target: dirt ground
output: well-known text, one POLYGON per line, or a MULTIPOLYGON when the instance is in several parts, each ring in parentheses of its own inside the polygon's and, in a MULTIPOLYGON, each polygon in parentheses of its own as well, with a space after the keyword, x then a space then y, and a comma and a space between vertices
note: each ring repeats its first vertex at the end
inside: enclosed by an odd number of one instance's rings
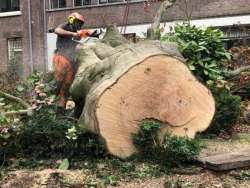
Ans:
MULTIPOLYGON (((131 188, 211 188, 250 188, 250 168, 240 169, 223 172, 214 172, 198 166, 188 166, 190 167, 173 169, 169 174, 162 175, 158 178, 147 177, 130 181, 128 179, 124 178, 114 185, 108 187, 131 188)), ((67 170, 47 169, 34 171, 32 170, 22 169, 24 170, 9 171, 5 176, 0 184, 0 188, 55 188, 59 187, 86 188, 93 187, 102 188, 107 187, 101 182, 95 183, 91 183, 92 179, 97 175, 89 173, 86 169, 67 170)), ((216 139, 203 139, 203 141, 206 145, 201 154, 201 156, 205 156, 227 152, 238 152, 242 150, 250 149, 250 133, 240 133, 227 140, 218 138, 216 139)))
MULTIPOLYGON (((247 180, 240 176, 243 170, 234 171, 223 173, 217 173, 206 170, 199 168, 194 168, 196 172, 193 174, 186 175, 182 174, 178 174, 166 175, 162 177, 158 178, 151 178, 125 183, 127 182, 121 182, 116 186, 108 186, 108 187, 131 188, 196 188, 250 188, 250 179, 247 180)), ((90 187, 92 186, 85 186, 84 183, 86 176, 82 171, 78 170, 73 171, 67 170, 55 170, 50 169, 37 172, 39 171, 18 171, 9 173, 7 177, 8 181, 2 185, 2 188, 30 188, 28 187, 36 188, 51 188, 66 187, 79 188, 90 187), (63 177, 70 183, 62 183, 58 180, 63 177)), ((106 186, 99 184, 96 185, 91 187, 97 187, 103 188, 106 186)))

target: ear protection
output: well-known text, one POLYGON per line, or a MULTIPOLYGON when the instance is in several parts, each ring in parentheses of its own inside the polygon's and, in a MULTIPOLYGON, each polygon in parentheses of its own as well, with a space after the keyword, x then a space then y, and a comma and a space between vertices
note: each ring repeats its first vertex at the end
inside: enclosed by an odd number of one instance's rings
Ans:
POLYGON ((68 23, 73 24, 75 23, 76 17, 71 15, 71 16, 68 17, 68 23))

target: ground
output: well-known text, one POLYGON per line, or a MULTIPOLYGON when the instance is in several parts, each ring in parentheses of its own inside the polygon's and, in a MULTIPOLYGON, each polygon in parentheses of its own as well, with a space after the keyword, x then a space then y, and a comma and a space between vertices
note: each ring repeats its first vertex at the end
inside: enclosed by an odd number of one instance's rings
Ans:
MULTIPOLYGON (((224 188, 250 188, 250 168, 233 170, 224 172, 214 172, 203 168, 195 164, 180 168, 174 168, 167 172, 163 172, 157 165, 141 162, 122 162, 116 159, 109 158, 96 161, 87 160, 75 161, 70 169, 71 170, 58 170, 55 164, 61 161, 40 161, 40 165, 36 165, 35 167, 29 166, 27 161, 19 161, 19 164, 13 165, 4 176, 0 184, 2 188, 37 187, 41 188, 52 187, 70 187, 74 188, 91 187, 97 187, 101 188, 106 187, 135 188, 179 188, 207 188, 211 187, 224 188), (20 164, 24 164, 22 168, 20 164), (19 169, 17 170, 17 165, 19 169)), ((202 139, 202 142, 206 144, 206 148, 203 149, 201 156, 203 156, 231 151, 236 151, 245 150, 250 148, 250 130, 248 125, 243 125, 241 128, 245 126, 244 133, 239 132, 230 139, 226 140, 221 138, 209 139, 202 139)))
MULTIPOLYGON (((60 187, 83 188, 95 187, 98 188, 110 187, 131 188, 215 188, 250 188, 250 168, 240 169, 223 172, 216 172, 203 168, 196 163, 183 167, 171 169, 165 169, 158 165, 143 161, 131 160, 133 161, 122 161, 109 156, 98 159, 89 159, 84 158, 78 159, 71 159, 69 170, 62 170, 58 169, 63 159, 57 158, 35 160, 31 158, 18 158, 8 159, 8 162, 0 163, 0 188, 30 188, 56 188, 60 187)), ((223 134, 214 138, 200 138, 206 147, 201 152, 200 156, 205 156, 227 152, 238 152, 250 149, 250 125, 245 123, 242 118, 233 128, 230 134, 223 134)), ((249 105, 244 104, 242 108, 249 105)))

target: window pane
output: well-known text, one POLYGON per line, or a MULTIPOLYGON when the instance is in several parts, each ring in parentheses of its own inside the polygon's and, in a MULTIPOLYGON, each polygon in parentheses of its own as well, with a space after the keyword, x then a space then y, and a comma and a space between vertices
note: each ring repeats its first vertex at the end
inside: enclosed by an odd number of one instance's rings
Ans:
POLYGON ((99 3, 102 4, 107 3, 109 1, 107 0, 99 0, 99 3))
POLYGON ((15 11, 19 11, 20 9, 20 5, 19 0, 0 0, 0 12, 4 12, 15 11))
POLYGON ((91 0, 75 0, 75 4, 73 5, 78 6, 90 5, 91 4, 91 0))
POLYGON ((7 0, 0 0, 0 11, 3 12, 7 11, 7 0))
POLYGON ((51 9, 61 8, 65 8, 66 6, 66 0, 50 0, 51 4, 50 8, 51 6, 51 9))
POLYGON ((66 6, 66 0, 59 0, 59 8, 65 8, 66 6))
POLYGON ((108 0, 109 3, 113 3, 124 2, 124 0, 108 0))
POLYGON ((11 71, 16 77, 16 73, 18 76, 22 75, 22 66, 21 68, 22 60, 22 38, 10 38, 12 39, 8 39, 8 59, 9 61, 8 66, 8 70, 11 71))
POLYGON ((82 6, 82 1, 80 0, 75 0, 75 6, 82 6))
POLYGON ((51 0, 51 7, 52 9, 57 8, 58 8, 58 0, 51 0))
POLYGON ((18 11, 20 6, 19 5, 19 0, 11 0, 11 6, 12 10, 17 11, 18 11))

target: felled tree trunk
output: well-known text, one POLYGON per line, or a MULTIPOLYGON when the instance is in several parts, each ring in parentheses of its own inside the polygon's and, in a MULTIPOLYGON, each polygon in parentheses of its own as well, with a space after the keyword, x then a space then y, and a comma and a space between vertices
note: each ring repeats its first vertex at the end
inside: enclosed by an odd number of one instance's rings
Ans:
POLYGON ((131 135, 139 130, 139 124, 142 120, 149 119, 154 119, 162 122, 164 126, 159 133, 160 140, 167 132, 171 132, 176 135, 193 138, 197 132, 201 132, 207 129, 213 117, 215 110, 214 100, 209 90, 205 87, 192 75, 174 44, 163 44, 158 41, 145 41, 134 44, 130 43, 123 38, 114 27, 108 27, 106 35, 103 40, 91 45, 83 47, 78 56, 79 68, 72 86, 71 91, 74 98, 86 102, 79 121, 80 124, 94 133, 98 134, 104 139, 107 148, 110 153, 121 158, 127 158, 136 152, 131 135))

